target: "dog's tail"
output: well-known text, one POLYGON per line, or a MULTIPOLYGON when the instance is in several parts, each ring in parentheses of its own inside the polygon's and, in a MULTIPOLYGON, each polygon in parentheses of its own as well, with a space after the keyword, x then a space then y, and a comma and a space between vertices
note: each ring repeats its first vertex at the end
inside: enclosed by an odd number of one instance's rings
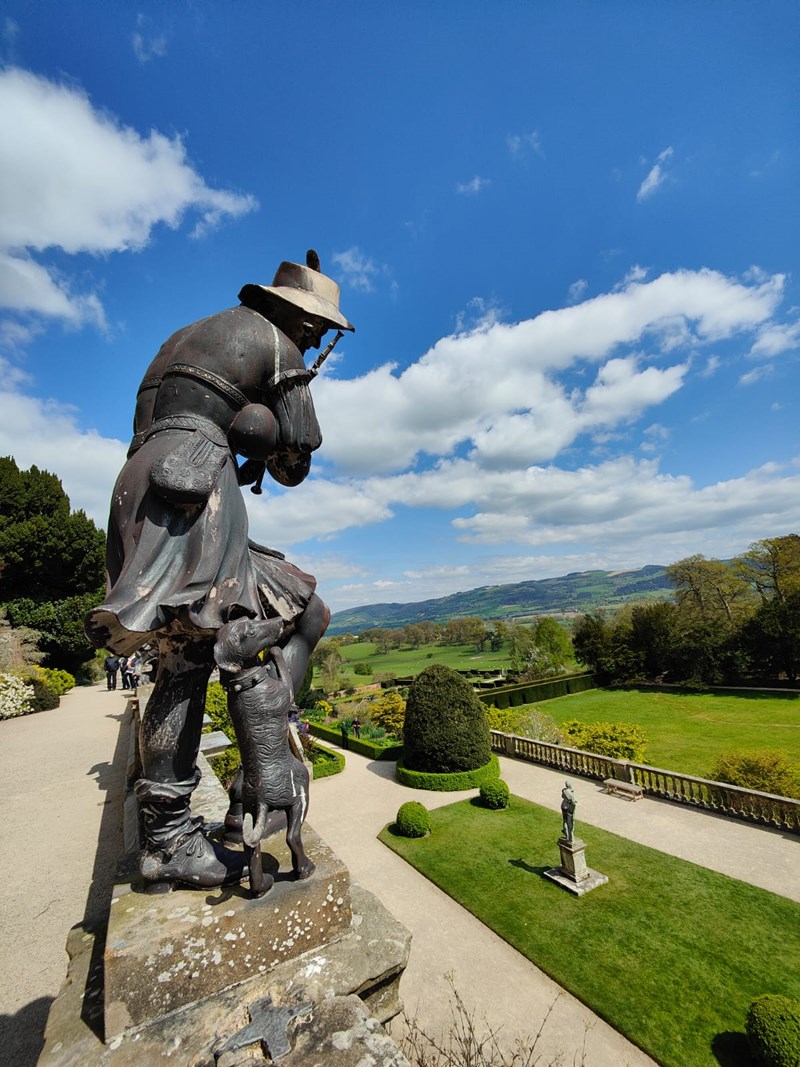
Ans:
POLYGON ((246 845, 251 848, 256 848, 260 843, 265 832, 269 813, 269 809, 265 806, 259 804, 256 820, 254 825, 252 814, 248 812, 244 815, 242 829, 243 840, 246 845))

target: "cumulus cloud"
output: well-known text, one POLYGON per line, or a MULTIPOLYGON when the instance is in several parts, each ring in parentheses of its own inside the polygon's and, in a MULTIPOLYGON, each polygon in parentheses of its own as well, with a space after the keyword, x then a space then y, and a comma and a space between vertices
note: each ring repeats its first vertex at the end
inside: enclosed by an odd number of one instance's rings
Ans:
MULTIPOLYGON (((765 467, 716 485, 698 486, 688 476, 665 473, 650 455, 668 438, 668 429, 654 417, 659 405, 679 391, 699 350, 721 338, 738 338, 745 351, 755 331, 767 332, 781 298, 783 277, 763 275, 749 283, 711 271, 678 271, 645 281, 632 281, 608 293, 513 324, 493 320, 441 339, 408 368, 386 363, 355 379, 319 378, 313 389, 326 443, 307 481, 288 491, 270 482, 261 498, 245 493, 254 540, 288 550, 312 540, 332 543, 345 531, 376 527, 410 511, 436 512, 451 523, 452 535, 469 545, 494 546, 495 559, 465 569, 457 557, 435 566, 398 563, 397 573, 367 574, 367 568, 331 553, 298 561, 310 571, 347 586, 336 595, 352 603, 373 601, 381 596, 376 577, 405 600, 526 577, 521 560, 549 560, 550 575, 587 564, 632 566, 694 553, 720 554, 720 529, 741 549, 770 529, 793 529, 800 525, 800 474, 797 467, 765 467), (616 440, 644 416, 639 457, 613 453, 572 470, 577 452, 571 449, 580 434, 616 440), (674 334, 676 321, 682 324, 686 347, 677 356, 661 342, 674 334), (517 549, 512 562, 497 554, 500 546, 534 546, 529 556, 517 549)), ((24 395, 25 380, 6 377, 0 399, 0 454, 14 454, 22 467, 33 463, 59 473, 73 502, 104 524, 112 483, 124 457, 125 445, 80 427, 75 411, 24 395)))
POLYGON ((456 190, 459 194, 466 195, 476 195, 491 184, 491 179, 475 176, 467 182, 457 183, 456 190))
POLYGON ((117 475, 124 462, 127 444, 104 437, 95 431, 80 429, 77 412, 53 400, 41 400, 26 395, 13 387, 14 381, 2 373, 4 387, 0 393, 0 455, 13 455, 19 467, 24 470, 33 465, 57 473, 61 480, 74 508, 82 508, 103 529, 106 525, 111 492, 117 475))
POLYGON ((641 202, 651 197, 664 183, 668 177, 665 164, 673 155, 673 147, 668 147, 658 155, 656 162, 650 170, 641 184, 637 193, 637 201, 641 202))
POLYGON ((50 249, 99 255, 143 248, 159 223, 176 229, 189 211, 199 216, 195 234, 227 217, 237 217, 257 207, 251 196, 209 188, 190 163, 180 137, 169 138, 152 129, 145 137, 97 107, 78 86, 52 81, 15 67, 0 71, 0 306, 22 313, 33 313, 77 325, 103 322, 103 310, 97 293, 77 293, 73 282, 42 261, 41 255, 50 249))
POLYGON ((495 466, 508 462, 542 462, 553 458, 582 432, 627 421, 673 394, 685 380, 688 358, 673 358, 679 341, 688 354, 706 343, 753 330, 769 321, 781 297, 784 281, 780 274, 750 285, 710 270, 672 272, 645 282, 629 282, 621 289, 511 325, 499 322, 481 325, 469 332, 442 338, 416 362, 402 371, 387 363, 358 378, 340 381, 330 376, 318 382, 315 400, 326 435, 325 457, 347 475, 405 470, 423 456, 447 456, 460 445, 473 446, 473 459, 495 466), (602 368, 586 391, 567 389, 561 377, 570 369, 585 369, 594 364, 602 368), (672 357, 666 367, 651 365, 666 354, 672 357))

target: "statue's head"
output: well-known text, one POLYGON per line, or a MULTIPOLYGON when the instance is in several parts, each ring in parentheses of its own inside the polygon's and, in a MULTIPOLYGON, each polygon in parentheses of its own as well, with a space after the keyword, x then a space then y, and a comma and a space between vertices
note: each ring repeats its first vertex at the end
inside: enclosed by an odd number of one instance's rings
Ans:
POLYGON ((250 284, 244 286, 238 295, 242 303, 269 315, 270 310, 292 322, 294 339, 302 351, 318 347, 323 334, 330 328, 351 331, 355 329, 339 310, 340 288, 334 280, 321 272, 318 254, 312 248, 306 255, 306 265, 285 261, 281 263, 270 286, 250 284))

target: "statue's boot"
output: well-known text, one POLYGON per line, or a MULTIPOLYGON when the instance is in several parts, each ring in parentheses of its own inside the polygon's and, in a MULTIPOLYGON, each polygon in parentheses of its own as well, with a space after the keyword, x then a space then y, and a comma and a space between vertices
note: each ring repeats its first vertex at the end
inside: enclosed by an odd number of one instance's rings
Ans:
POLYGON ((140 802, 145 842, 140 861, 140 873, 150 891, 166 891, 176 885, 210 888, 238 883, 244 875, 245 858, 241 852, 233 852, 208 840, 190 813, 189 800, 196 782, 168 784, 138 780, 135 789, 140 802))
POLYGON ((199 888, 213 888, 239 883, 245 875, 245 855, 240 852, 233 852, 205 838, 197 826, 188 835, 176 841, 172 848, 164 850, 145 849, 142 853, 140 863, 140 872, 150 892, 167 891, 175 885, 181 885, 199 888))

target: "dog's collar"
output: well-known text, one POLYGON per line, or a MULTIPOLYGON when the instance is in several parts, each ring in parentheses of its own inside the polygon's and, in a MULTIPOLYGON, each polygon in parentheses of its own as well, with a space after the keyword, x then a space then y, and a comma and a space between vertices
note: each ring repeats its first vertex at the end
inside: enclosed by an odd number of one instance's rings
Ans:
POLYGON ((260 683, 269 673, 268 664, 260 664, 255 667, 246 669, 235 674, 220 670, 220 682, 225 693, 238 693, 254 687, 260 683))

